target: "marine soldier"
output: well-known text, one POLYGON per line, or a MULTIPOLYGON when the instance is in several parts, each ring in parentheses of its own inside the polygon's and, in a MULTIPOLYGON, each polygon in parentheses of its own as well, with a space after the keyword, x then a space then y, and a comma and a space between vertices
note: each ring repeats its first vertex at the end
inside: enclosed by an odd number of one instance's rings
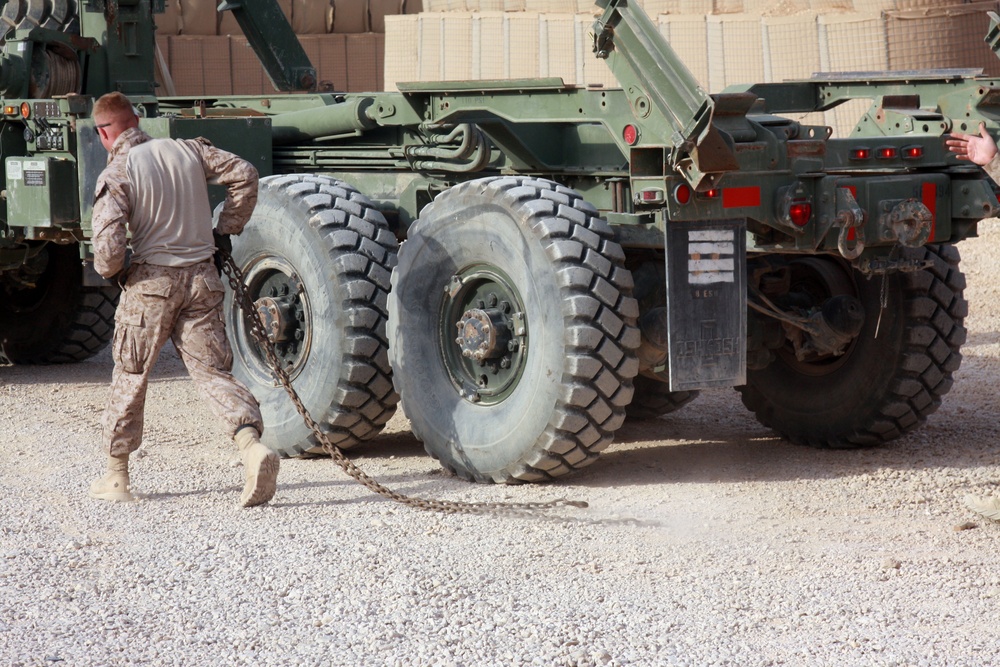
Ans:
MULTIPOLYGON (((958 159, 970 161, 982 167, 994 182, 1000 183, 1000 157, 997 146, 991 135, 986 131, 984 123, 980 123, 978 135, 970 135, 962 133, 951 133, 946 143, 950 151, 956 154, 958 159)), ((1000 498, 975 496, 970 494, 965 497, 965 504, 974 511, 992 520, 1000 521, 1000 498)))
POLYGON ((145 399, 149 375, 165 342, 171 339, 201 395, 226 426, 242 454, 246 478, 240 501, 244 507, 267 503, 275 493, 280 459, 258 440, 263 427, 258 401, 232 374, 232 352, 226 337, 222 309, 224 287, 213 259, 217 245, 224 248, 230 234, 240 234, 257 203, 257 169, 237 155, 215 148, 206 140, 153 139, 139 128, 139 119, 129 99, 117 91, 103 96, 94 105, 93 116, 98 134, 109 155, 109 163, 98 179, 93 214, 93 240, 96 270, 105 278, 114 278, 124 287, 117 310, 112 352, 114 364, 110 396, 102 419, 103 435, 108 454, 108 472, 90 485, 90 497, 106 500, 132 500, 127 459, 141 445, 145 399), (227 186, 227 197, 214 230, 207 187, 209 183, 227 186), (126 266, 127 232, 131 232, 131 262, 126 266))

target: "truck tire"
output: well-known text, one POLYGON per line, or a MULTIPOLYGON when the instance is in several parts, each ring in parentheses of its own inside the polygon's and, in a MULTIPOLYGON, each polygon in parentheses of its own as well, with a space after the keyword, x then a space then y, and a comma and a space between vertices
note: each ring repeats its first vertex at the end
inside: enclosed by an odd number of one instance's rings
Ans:
POLYGON ((685 391, 670 391, 668 383, 639 374, 633 381, 634 387, 633 399, 626 409, 626 415, 629 420, 651 420, 678 410, 694 400, 701 393, 697 390, 685 391))
POLYGON ((550 181, 523 177, 479 179, 452 187, 424 209, 402 246, 389 301, 389 341, 394 380, 414 434, 446 469, 472 481, 506 483, 550 480, 592 463, 622 425, 638 366, 634 353, 639 341, 630 273, 623 266, 624 256, 607 223, 575 192, 550 181), (497 338, 476 348, 473 329, 485 323, 497 338), (485 351, 482 363, 462 352, 485 351))
POLYGON ((53 2, 46 0, 7 0, 0 11, 0 30, 5 34, 11 29, 28 30, 39 27, 75 34, 79 33, 78 8, 76 0, 57 0, 53 2))
POLYGON ((84 287, 79 246, 49 244, 44 251, 48 256, 44 271, 34 280, 34 287, 9 288, 0 305, 0 361, 15 364, 52 364, 82 361, 94 355, 107 345, 113 334, 114 314, 119 294, 118 287, 84 287))
POLYGON ((779 350, 775 361, 762 370, 748 371, 748 384, 739 388, 744 403, 762 423, 796 443, 823 448, 853 448, 877 445, 897 438, 917 427, 940 406, 941 397, 949 391, 961 362, 960 349, 967 337, 963 321, 969 307, 963 296, 965 277, 959 269, 960 255, 954 245, 935 245, 904 251, 904 257, 931 260, 933 266, 916 272, 886 275, 886 306, 879 317, 882 279, 879 275, 867 280, 855 271, 849 278, 867 313, 862 330, 842 356, 799 363, 790 349, 779 350))
MULTIPOLYGON (((392 386, 385 334, 386 300, 398 245, 383 216, 364 195, 342 182, 320 175, 289 175, 261 178, 259 199, 253 215, 241 235, 233 237, 233 257, 244 274, 250 296, 259 308, 271 306, 279 336, 276 351, 304 405, 338 448, 347 449, 376 436, 395 411, 398 398, 392 386)), ((260 401, 265 427, 261 440, 274 451, 286 456, 322 451, 284 389, 273 380, 264 357, 246 327, 241 311, 234 307, 231 289, 227 289, 225 312, 227 331, 233 346, 234 373, 260 401)))

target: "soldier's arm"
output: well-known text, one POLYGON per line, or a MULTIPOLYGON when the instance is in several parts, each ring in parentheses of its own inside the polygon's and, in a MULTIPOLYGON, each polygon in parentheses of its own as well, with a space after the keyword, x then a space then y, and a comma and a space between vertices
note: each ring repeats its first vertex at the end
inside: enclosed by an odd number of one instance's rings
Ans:
POLYGON ((128 215, 129 207, 127 196, 119 189, 113 187, 102 177, 98 182, 92 222, 93 229, 94 265, 97 272, 105 278, 112 278, 121 272, 125 267, 128 215))
POLYGON ((252 164, 232 153, 214 147, 207 140, 199 139, 197 143, 201 152, 208 183, 226 186, 227 196, 216 229, 220 234, 239 234, 249 220, 257 201, 258 183, 258 171, 252 164))

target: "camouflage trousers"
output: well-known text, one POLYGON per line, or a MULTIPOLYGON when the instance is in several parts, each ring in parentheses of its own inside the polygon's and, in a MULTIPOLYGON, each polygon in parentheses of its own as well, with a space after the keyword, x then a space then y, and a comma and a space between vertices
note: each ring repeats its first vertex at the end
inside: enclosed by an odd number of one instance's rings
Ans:
POLYGON ((263 426, 258 402, 246 387, 231 375, 233 359, 222 316, 223 286, 211 259, 189 267, 178 268, 143 264, 133 265, 116 312, 112 353, 114 365, 110 394, 102 422, 104 440, 111 455, 120 456, 138 449, 142 441, 145 400, 149 377, 161 349, 171 339, 202 398, 225 424, 229 433, 234 434, 239 427, 248 424, 263 432, 263 426))

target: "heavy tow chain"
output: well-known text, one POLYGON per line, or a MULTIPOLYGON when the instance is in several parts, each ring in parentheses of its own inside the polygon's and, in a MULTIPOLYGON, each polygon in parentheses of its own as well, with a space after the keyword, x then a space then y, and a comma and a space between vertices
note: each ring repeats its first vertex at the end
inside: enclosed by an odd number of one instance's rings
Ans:
POLYGON ((545 502, 530 503, 466 502, 419 498, 409 496, 392 490, 375 480, 349 460, 340 448, 333 444, 303 404, 276 355, 273 344, 268 336, 247 290, 243 274, 229 253, 220 250, 223 271, 226 275, 237 302, 244 314, 244 320, 253 338, 264 353, 271 372, 288 394, 297 410, 324 450, 349 476, 373 492, 388 499, 417 509, 447 513, 484 514, 498 512, 522 512, 554 508, 560 506, 587 507, 587 502, 562 499, 545 502))

